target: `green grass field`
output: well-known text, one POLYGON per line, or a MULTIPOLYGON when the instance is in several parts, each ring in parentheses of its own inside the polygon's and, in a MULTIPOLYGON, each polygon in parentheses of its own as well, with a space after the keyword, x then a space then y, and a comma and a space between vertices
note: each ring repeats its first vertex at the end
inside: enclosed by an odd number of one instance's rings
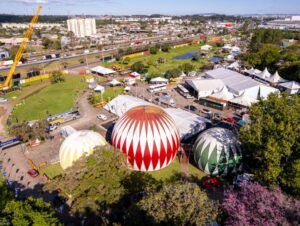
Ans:
MULTIPOLYGON (((66 81, 61 83, 53 84, 43 87, 35 92, 33 92, 20 102, 16 106, 11 119, 13 122, 25 120, 32 120, 45 118, 47 115, 54 114, 68 110, 74 107, 75 102, 78 95, 86 86, 86 83, 81 82, 82 76, 66 76, 66 81)), ((18 95, 18 90, 17 93, 11 94, 9 95, 18 95)))
MULTIPOLYGON (((182 171, 181 170, 181 166, 177 157, 169 166, 161 170, 152 172, 149 172, 155 179, 165 181, 171 179, 172 177, 180 175, 182 171)), ((197 168, 191 164, 190 165, 189 163, 188 172, 190 176, 198 179, 199 180, 202 178, 206 176, 206 174, 201 171, 197 168)))
POLYGON ((124 87, 105 87, 105 91, 103 95, 103 100, 107 102, 113 99, 119 95, 123 94, 124 87))
MULTIPOLYGON (((118 64, 124 67, 129 67, 136 62, 141 61, 145 64, 149 66, 149 74, 156 74, 158 75, 165 72, 170 69, 176 68, 185 63, 190 63, 194 65, 196 69, 198 69, 204 64, 208 62, 208 58, 202 59, 200 61, 196 62, 191 60, 192 59, 182 60, 174 60, 173 58, 177 56, 185 54, 191 51, 201 51, 200 49, 201 45, 196 44, 198 45, 193 45, 185 46, 177 48, 171 48, 169 52, 158 52, 157 54, 153 55, 152 54, 148 55, 139 56, 131 59, 128 65, 122 63, 121 61, 117 62, 117 65, 118 64), (159 58, 163 58, 166 59, 166 62, 161 64, 157 62, 159 58)), ((116 63, 105 63, 102 65, 109 67, 113 67, 111 66, 116 64, 116 63)))
POLYGON ((59 163, 55 163, 57 164, 53 164, 47 165, 45 166, 40 169, 39 173, 42 175, 45 173, 50 179, 52 179, 57 176, 61 174, 62 174, 63 170, 60 165, 59 163))

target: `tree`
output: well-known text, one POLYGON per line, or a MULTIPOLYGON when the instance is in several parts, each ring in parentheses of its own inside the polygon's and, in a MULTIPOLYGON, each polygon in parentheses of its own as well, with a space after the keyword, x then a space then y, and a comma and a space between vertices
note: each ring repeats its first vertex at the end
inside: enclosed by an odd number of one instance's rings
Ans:
POLYGON ((287 61, 280 67, 279 72, 282 76, 284 78, 289 80, 293 80, 299 82, 300 84, 300 59, 299 61, 289 62, 287 61))
POLYGON ((267 100, 262 100, 251 107, 250 112, 251 112, 252 124, 250 128, 242 127, 240 131, 240 139, 242 143, 243 157, 245 161, 254 173, 259 181, 267 185, 277 184, 280 183, 287 192, 295 191, 295 187, 290 187, 289 180, 295 180, 296 175, 285 174, 287 171, 291 169, 291 164, 293 165, 300 157, 299 151, 300 149, 300 116, 300 97, 296 96, 290 98, 287 94, 283 93, 281 95, 277 94, 270 94, 267 100))
POLYGON ((170 46, 166 44, 164 44, 161 48, 162 51, 165 52, 169 52, 170 48, 170 46))
POLYGON ((50 204, 46 203, 41 199, 35 199, 30 197, 24 201, 13 200, 7 203, 5 207, 2 212, 6 215, 12 225, 21 225, 19 226, 34 225, 44 226, 51 225, 59 225, 58 219, 54 217, 55 211, 52 209, 50 204))
POLYGON ((50 49, 52 47, 53 43, 49 38, 43 38, 42 41, 42 45, 43 45, 45 49, 50 49))
POLYGON ((196 67, 192 64, 188 63, 184 63, 184 64, 180 66, 180 69, 186 74, 194 70, 195 68, 196 67))
POLYGON ((208 197, 206 193, 201 190, 196 184, 192 184, 187 182, 175 182, 163 186, 159 191, 155 191, 150 192, 138 203, 138 207, 145 212, 146 216, 150 217, 148 224, 153 225, 206 225, 215 220, 218 213, 218 208, 215 202, 211 201, 208 197))
POLYGON ((48 136, 47 131, 49 127, 49 124, 47 120, 42 120, 35 122, 33 125, 29 125, 28 122, 22 122, 17 124, 12 127, 11 132, 14 136, 18 137, 24 142, 28 142, 28 141, 37 139, 41 140, 45 140, 47 137, 48 136))
POLYGON ((128 173, 125 157, 123 155, 120 151, 112 150, 105 148, 98 148, 91 156, 82 158, 71 167, 65 170, 63 174, 46 184, 45 189, 50 191, 59 188, 62 190, 61 194, 72 202, 71 211, 74 214, 78 214, 81 216, 87 216, 90 214, 95 214, 100 217, 106 209, 104 207, 111 205, 116 204, 125 193, 125 189, 122 182, 128 173))
POLYGON ((150 50, 149 50, 151 54, 157 54, 158 50, 159 49, 155 46, 150 47, 150 50))
POLYGON ((141 73, 146 73, 147 71, 147 67, 140 61, 137 62, 131 65, 130 69, 133 71, 137 72, 143 74, 141 73))
POLYGON ((281 191, 280 189, 270 190, 264 187, 257 183, 248 182, 244 182, 238 190, 231 189, 226 191, 222 206, 228 218, 225 221, 225 225, 236 226, 242 225, 246 226, 259 225, 294 225, 293 223, 295 219, 299 220, 300 214, 299 209, 294 212, 290 210, 296 208, 299 206, 299 201, 296 201, 287 199, 281 191))
POLYGON ((128 47, 126 51, 128 53, 132 53, 133 51, 132 47, 128 47))
POLYGON ((13 195, 13 194, 8 188, 5 184, 0 181, 0 225, 39 225, 43 226, 44 225, 57 225, 59 224, 58 220, 54 216, 55 212, 54 211, 49 204, 45 203, 42 199, 34 199, 30 197, 24 201, 16 200, 13 195))
POLYGON ((182 72, 179 68, 176 68, 168 70, 165 74, 165 78, 169 79, 172 78, 176 78, 180 77, 180 76, 182 72))
POLYGON ((62 72, 60 71, 54 71, 51 75, 51 83, 53 84, 63 82, 65 81, 65 79, 62 72))

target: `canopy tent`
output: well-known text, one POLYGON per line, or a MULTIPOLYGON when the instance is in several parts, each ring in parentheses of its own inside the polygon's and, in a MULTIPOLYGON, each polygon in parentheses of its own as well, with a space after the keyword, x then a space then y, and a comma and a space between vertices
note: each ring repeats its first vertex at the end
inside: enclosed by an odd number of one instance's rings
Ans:
POLYGON ((105 89, 106 88, 100 85, 97 85, 95 89, 93 90, 96 92, 100 92, 102 95, 104 93, 105 89))
POLYGON ((163 83, 167 84, 168 83, 168 79, 160 77, 155 77, 157 78, 152 78, 150 81, 151 84, 163 84, 163 83))
POLYGON ((113 70, 108 68, 105 68, 101 66, 96 66, 98 67, 91 68, 91 72, 95 74, 104 75, 110 75, 115 73, 117 72, 113 70))
POLYGON ((240 66, 239 61, 236 61, 232 63, 227 67, 230 69, 239 70, 240 68, 240 66))
POLYGON ((252 98, 248 96, 247 95, 245 91, 242 95, 231 100, 229 101, 232 103, 240 105, 240 106, 249 107, 254 103, 258 102, 257 100, 252 98))
POLYGON ((117 86, 122 85, 122 83, 115 79, 111 80, 108 84, 108 85, 113 86, 117 86))
POLYGON ((119 96, 115 98, 106 105, 104 107, 106 110, 120 117, 126 112, 130 109, 137 106, 146 105, 154 105, 144 100, 128 95, 119 95, 119 96))
POLYGON ((281 92, 277 89, 269 86, 263 85, 261 85, 259 91, 259 98, 266 99, 269 95, 271 93, 279 93, 281 92))
POLYGON ((249 73, 247 74, 254 76, 252 75, 257 75, 261 73, 263 71, 261 71, 257 69, 254 69, 253 67, 251 69, 244 71, 247 73, 249 73))
POLYGON ((211 121, 205 118, 190 112, 177 108, 168 108, 164 110, 171 116, 174 121, 177 128, 178 128, 181 139, 184 140, 189 138, 192 136, 197 134, 202 131, 206 129, 208 124, 211 124, 211 121))
POLYGON ((289 81, 291 82, 287 82, 279 84, 279 88, 280 87, 284 89, 290 94, 295 94, 299 93, 300 89, 300 83, 298 83, 294 81, 289 81))
POLYGON ((283 79, 279 74, 277 70, 274 75, 269 78, 267 78, 267 82, 268 81, 273 84, 275 84, 287 82, 287 80, 283 79))
POLYGON ((271 75, 267 68, 265 68, 264 71, 263 71, 260 73, 254 76, 261 79, 266 80, 271 77, 271 75))
POLYGON ((218 79, 195 79, 191 80, 187 80, 185 81, 188 86, 189 86, 197 92, 197 98, 206 97, 210 95, 214 92, 221 90, 225 85, 222 80, 218 79))
POLYGON ((213 93, 213 94, 209 96, 209 98, 221 100, 228 101, 234 98, 234 95, 228 91, 227 87, 225 85, 220 92, 213 93))

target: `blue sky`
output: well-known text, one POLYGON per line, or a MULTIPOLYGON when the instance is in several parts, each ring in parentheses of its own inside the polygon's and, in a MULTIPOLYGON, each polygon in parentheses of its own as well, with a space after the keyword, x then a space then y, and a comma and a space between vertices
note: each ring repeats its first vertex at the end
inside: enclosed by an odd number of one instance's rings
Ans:
POLYGON ((42 14, 52 14, 83 15, 87 15, 91 14, 96 15, 113 14, 117 15, 144 14, 152 14, 156 13, 178 15, 186 14, 209 13, 238 14, 251 14, 255 13, 260 14, 270 13, 275 14, 300 14, 300 0, 0 0, 0 13, 31 14, 35 11, 36 3, 45 2, 43 7, 42 14))

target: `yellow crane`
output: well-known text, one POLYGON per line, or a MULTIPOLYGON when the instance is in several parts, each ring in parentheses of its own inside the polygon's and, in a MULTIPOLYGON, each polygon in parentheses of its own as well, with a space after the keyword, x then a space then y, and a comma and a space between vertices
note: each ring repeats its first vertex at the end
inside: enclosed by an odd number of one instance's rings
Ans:
POLYGON ((11 88, 12 84, 12 78, 15 71, 16 67, 21 59, 24 52, 31 36, 33 32, 34 26, 37 23, 42 7, 43 6, 39 5, 36 12, 31 21, 28 29, 27 30, 23 40, 19 48, 14 60, 13 65, 12 65, 5 81, 3 84, 0 84, 0 90, 7 90, 11 88))

